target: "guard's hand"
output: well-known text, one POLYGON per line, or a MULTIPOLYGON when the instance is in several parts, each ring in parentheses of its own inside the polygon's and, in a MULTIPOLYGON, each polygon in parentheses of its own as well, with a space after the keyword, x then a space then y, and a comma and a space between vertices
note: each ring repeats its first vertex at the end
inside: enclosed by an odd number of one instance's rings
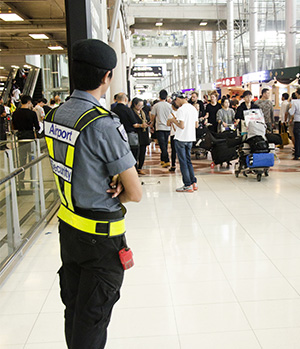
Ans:
POLYGON ((110 182, 111 189, 108 189, 107 192, 113 194, 112 197, 112 198, 116 198, 124 189, 124 188, 119 178, 119 175, 117 175, 113 177, 111 183, 110 182))

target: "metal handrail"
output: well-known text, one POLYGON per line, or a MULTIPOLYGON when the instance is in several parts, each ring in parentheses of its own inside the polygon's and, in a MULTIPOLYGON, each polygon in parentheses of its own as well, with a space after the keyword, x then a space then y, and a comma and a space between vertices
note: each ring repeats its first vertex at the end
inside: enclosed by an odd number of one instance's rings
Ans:
POLYGON ((17 169, 6 176, 0 179, 0 185, 15 177, 26 170, 27 169, 33 166, 46 157, 48 157, 48 154, 44 154, 34 160, 31 161, 27 164, 22 167, 17 168, 17 169))

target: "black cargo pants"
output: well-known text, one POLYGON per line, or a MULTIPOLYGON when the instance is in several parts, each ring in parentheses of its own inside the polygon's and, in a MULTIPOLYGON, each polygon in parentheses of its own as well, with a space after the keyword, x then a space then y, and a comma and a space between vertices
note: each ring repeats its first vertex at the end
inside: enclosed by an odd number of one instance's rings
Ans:
POLYGON ((59 226, 62 266, 59 271, 62 301, 66 307, 65 312, 65 331, 66 341, 69 349, 104 349, 107 336, 107 329, 110 319, 113 307, 120 297, 120 290, 123 280, 124 271, 119 259, 118 251, 123 247, 123 238, 119 237, 111 238, 85 233, 78 230, 61 221, 59 226))

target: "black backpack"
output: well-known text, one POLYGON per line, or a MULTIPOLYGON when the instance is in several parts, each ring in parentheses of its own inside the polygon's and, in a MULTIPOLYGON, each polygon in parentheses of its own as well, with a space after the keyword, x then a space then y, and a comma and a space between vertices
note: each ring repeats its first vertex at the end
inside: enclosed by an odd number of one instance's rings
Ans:
POLYGON ((268 153, 269 151, 268 142, 264 140, 265 139, 261 136, 256 136, 249 138, 246 142, 250 145, 251 153, 268 153))

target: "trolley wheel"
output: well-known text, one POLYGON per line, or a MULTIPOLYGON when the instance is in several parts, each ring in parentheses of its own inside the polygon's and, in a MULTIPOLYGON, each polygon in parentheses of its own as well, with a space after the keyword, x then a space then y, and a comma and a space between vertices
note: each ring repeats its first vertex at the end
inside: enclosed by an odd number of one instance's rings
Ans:
POLYGON ((240 173, 237 169, 235 172, 235 177, 238 178, 239 177, 239 173, 240 173))
POLYGON ((243 170, 243 175, 246 177, 248 177, 247 173, 244 171, 243 170))
POLYGON ((260 182, 262 177, 262 174, 260 173, 258 174, 257 175, 257 181, 260 182))
POLYGON ((267 169, 263 171, 265 172, 264 173, 267 178, 269 175, 269 170, 267 169))

